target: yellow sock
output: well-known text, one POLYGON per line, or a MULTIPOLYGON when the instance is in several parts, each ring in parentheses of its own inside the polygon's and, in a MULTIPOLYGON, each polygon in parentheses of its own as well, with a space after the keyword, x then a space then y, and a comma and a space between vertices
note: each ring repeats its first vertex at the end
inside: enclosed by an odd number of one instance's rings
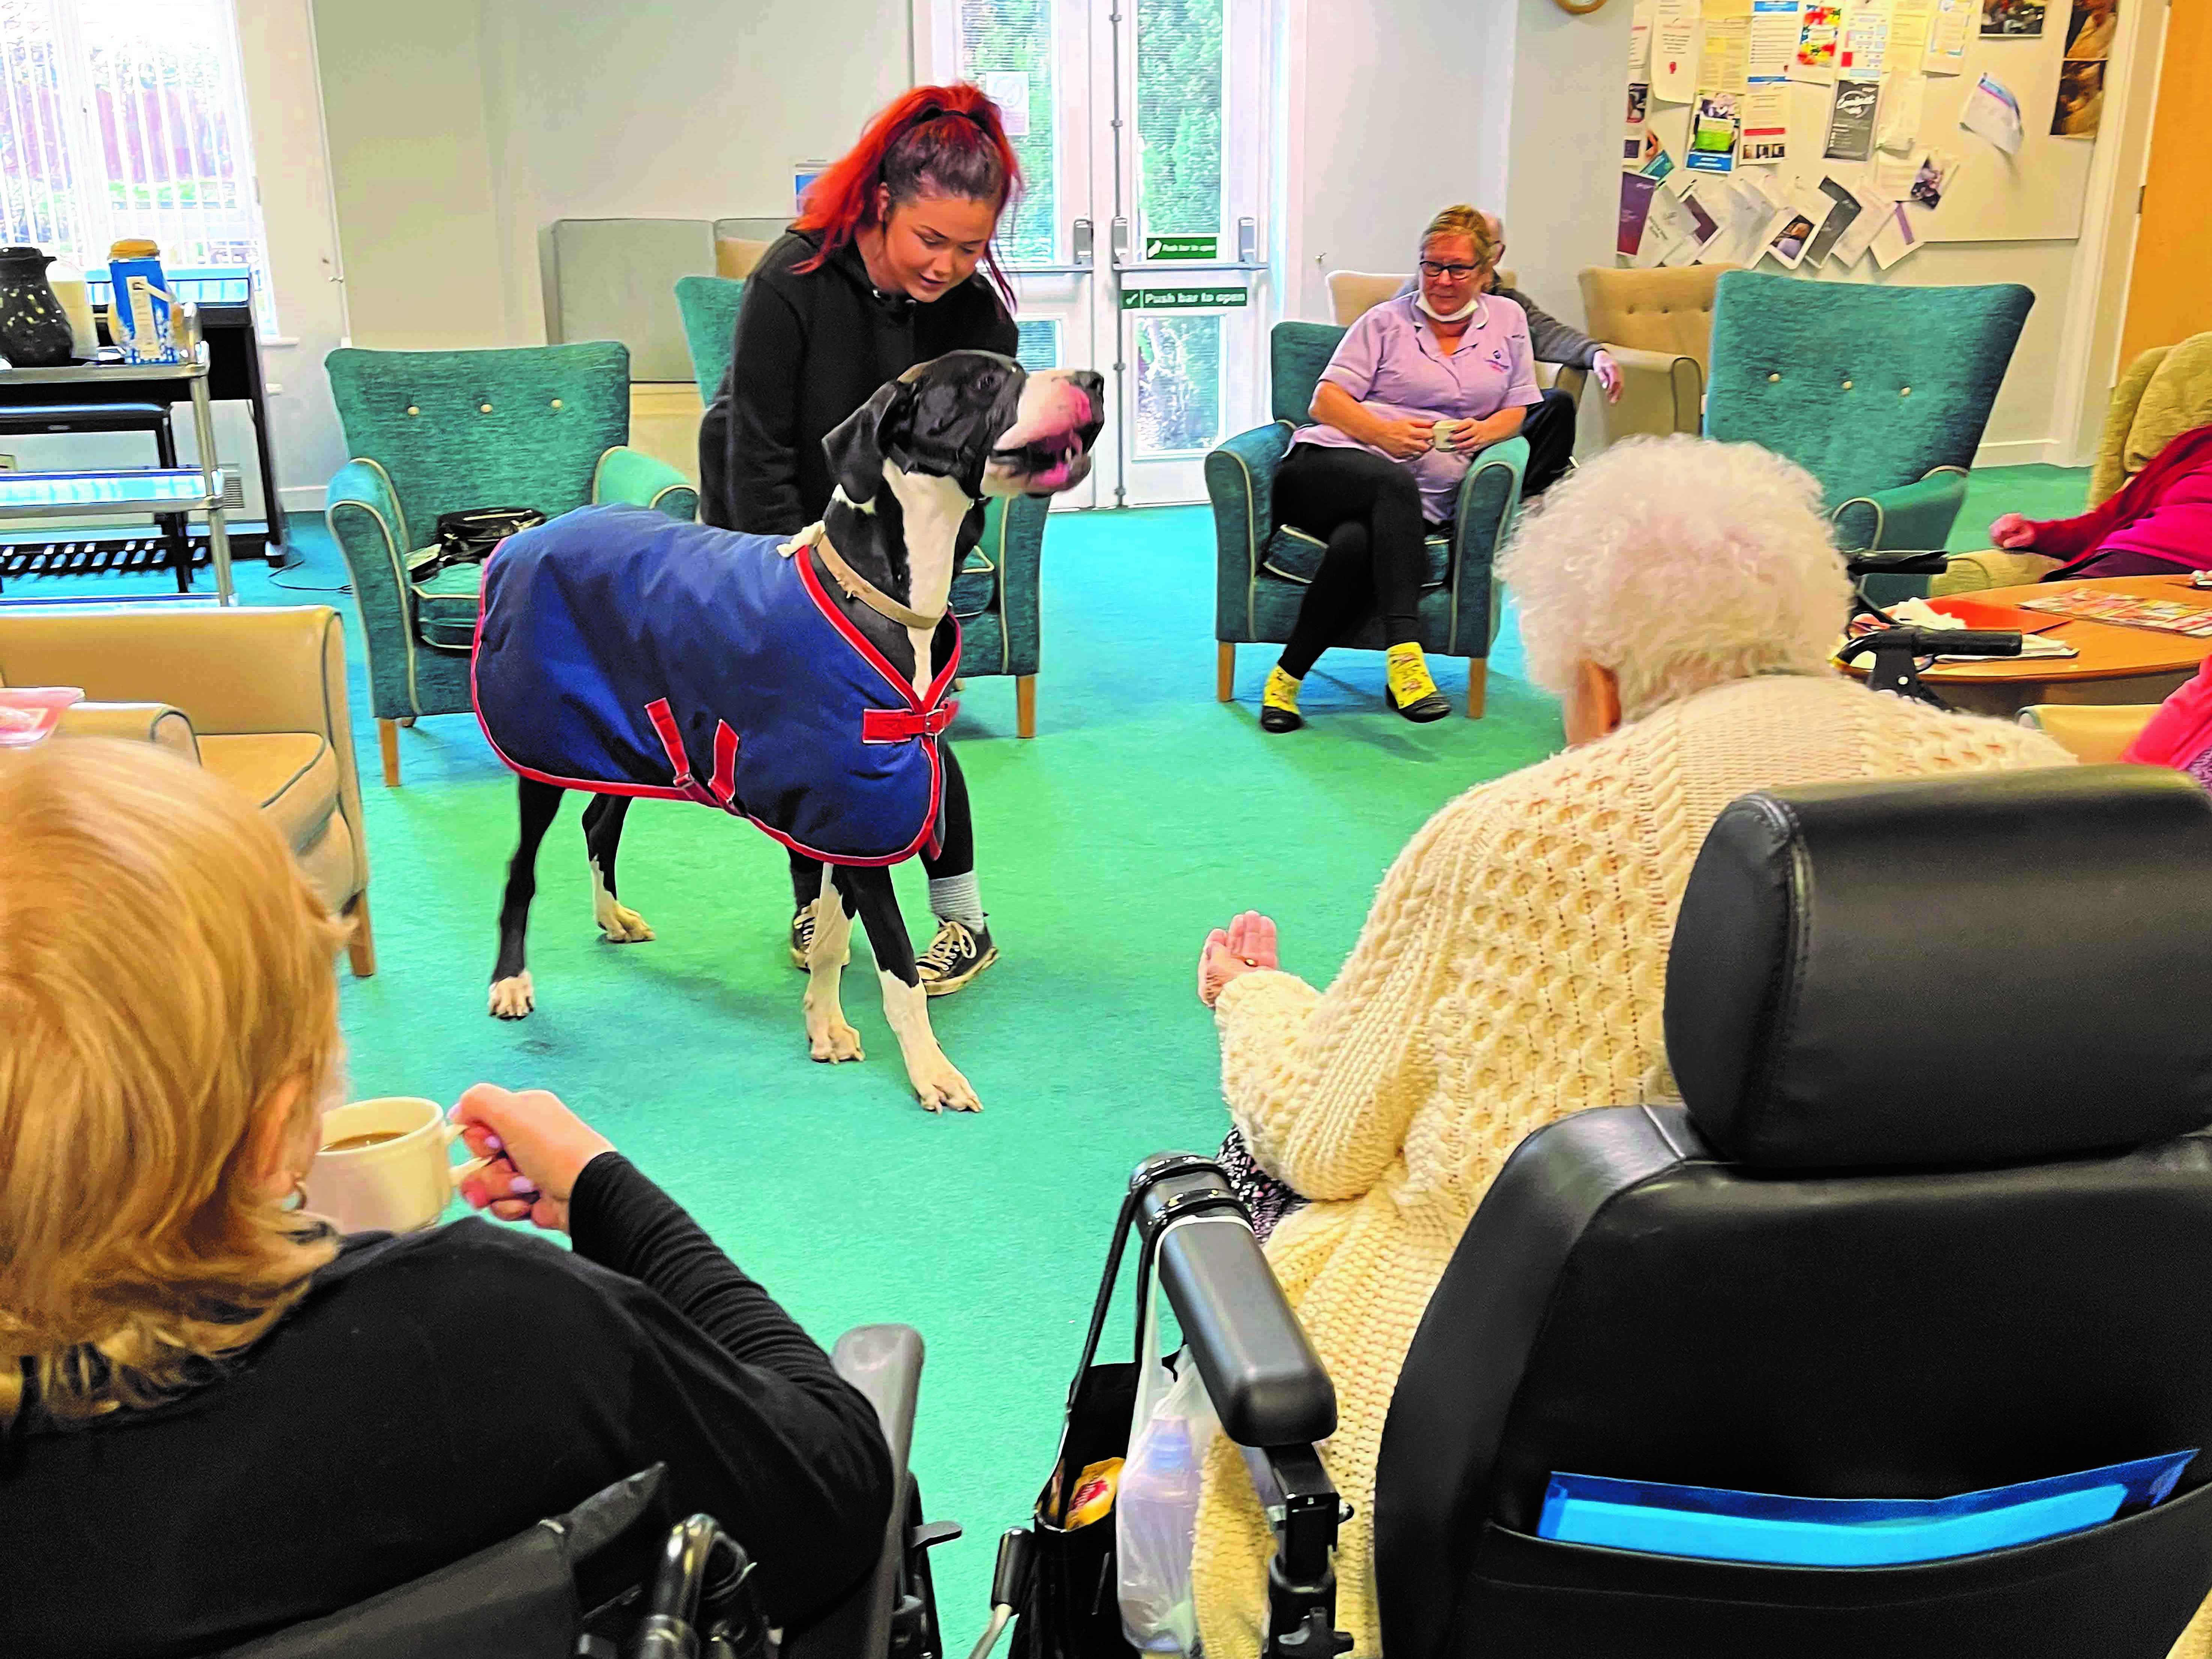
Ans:
POLYGON ((1418 643, 1407 642, 1389 647, 1386 651, 1386 681, 1397 706, 1403 708, 1440 693, 1427 668, 1423 651, 1418 643))
POLYGON ((1263 690, 1262 705, 1294 714, 1297 712, 1297 697, 1302 681, 1290 675, 1278 665, 1272 670, 1263 690))

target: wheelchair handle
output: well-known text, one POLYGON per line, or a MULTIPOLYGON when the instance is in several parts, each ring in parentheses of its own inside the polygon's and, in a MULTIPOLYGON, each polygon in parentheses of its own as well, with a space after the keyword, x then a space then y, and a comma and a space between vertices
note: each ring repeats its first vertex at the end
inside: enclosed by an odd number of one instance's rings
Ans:
POLYGON ((696 1622, 699 1603, 714 1547, 720 1533, 717 1523, 708 1515, 695 1514, 677 1526, 670 1534, 648 1597, 646 1613, 632 1650, 633 1659, 696 1659, 701 1644, 696 1622))

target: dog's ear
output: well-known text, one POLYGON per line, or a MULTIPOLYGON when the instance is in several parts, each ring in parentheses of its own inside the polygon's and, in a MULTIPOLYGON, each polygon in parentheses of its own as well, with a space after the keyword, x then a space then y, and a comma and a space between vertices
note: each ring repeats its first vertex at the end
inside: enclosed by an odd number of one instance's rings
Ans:
POLYGON ((884 459, 913 404, 913 387, 902 380, 885 384, 861 407, 823 438, 823 444, 833 477, 849 501, 859 504, 870 501, 882 485, 884 459))

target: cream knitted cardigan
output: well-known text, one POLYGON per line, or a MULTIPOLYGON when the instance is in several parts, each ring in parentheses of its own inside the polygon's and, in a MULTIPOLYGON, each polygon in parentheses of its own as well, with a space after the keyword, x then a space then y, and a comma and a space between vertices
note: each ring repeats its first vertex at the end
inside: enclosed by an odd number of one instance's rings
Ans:
MULTIPOLYGON (((1370 1552, 1376 1456, 1391 1394, 1425 1304, 1484 1190, 1514 1146, 1538 1127, 1576 1110, 1662 1097, 1663 1083, 1662 988, 1672 922, 1703 836, 1725 804, 1750 791, 1812 782, 2069 763, 2069 755, 2043 734, 1994 719, 1947 714, 1825 674, 1741 680, 1667 706, 1604 738, 1470 791, 1441 809, 1407 846, 1385 878, 1353 952, 1325 994, 1285 972, 1250 972, 1232 981, 1217 1002, 1225 1099, 1257 1162, 1315 1201, 1273 1234, 1267 1255, 1336 1383, 1340 1427, 1325 1449, 1328 1470, 1354 1512, 1340 1536, 1339 1624, 1354 1634, 1360 1659, 1381 1654, 1370 1552)), ((1251 1659, 1262 1640, 1270 1536, 1235 1448, 1217 1440, 1205 1473, 1193 1571, 1207 1659, 1251 1659)))

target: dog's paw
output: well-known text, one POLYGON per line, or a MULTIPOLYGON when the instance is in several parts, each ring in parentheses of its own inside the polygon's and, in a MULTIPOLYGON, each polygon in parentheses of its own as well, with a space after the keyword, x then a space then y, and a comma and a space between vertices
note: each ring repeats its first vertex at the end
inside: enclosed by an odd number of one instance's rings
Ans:
POLYGON ((488 1012, 493 1017, 503 1019, 520 1019, 531 1013, 534 1006, 534 991, 530 973, 526 970, 517 975, 494 981, 489 988, 488 1012))
POLYGON ((613 899, 602 895, 595 906, 595 921, 607 941, 617 944, 652 941, 655 937, 653 930, 639 913, 613 899))
POLYGON ((924 1109, 933 1112, 945 1110, 978 1112, 983 1109, 973 1088, 964 1076, 939 1052, 930 1060, 909 1069, 909 1079, 924 1109))
POLYGON ((809 1009, 806 1022, 811 1056, 817 1061, 832 1064, 864 1059, 860 1033, 838 1014, 821 1015, 809 1009))

